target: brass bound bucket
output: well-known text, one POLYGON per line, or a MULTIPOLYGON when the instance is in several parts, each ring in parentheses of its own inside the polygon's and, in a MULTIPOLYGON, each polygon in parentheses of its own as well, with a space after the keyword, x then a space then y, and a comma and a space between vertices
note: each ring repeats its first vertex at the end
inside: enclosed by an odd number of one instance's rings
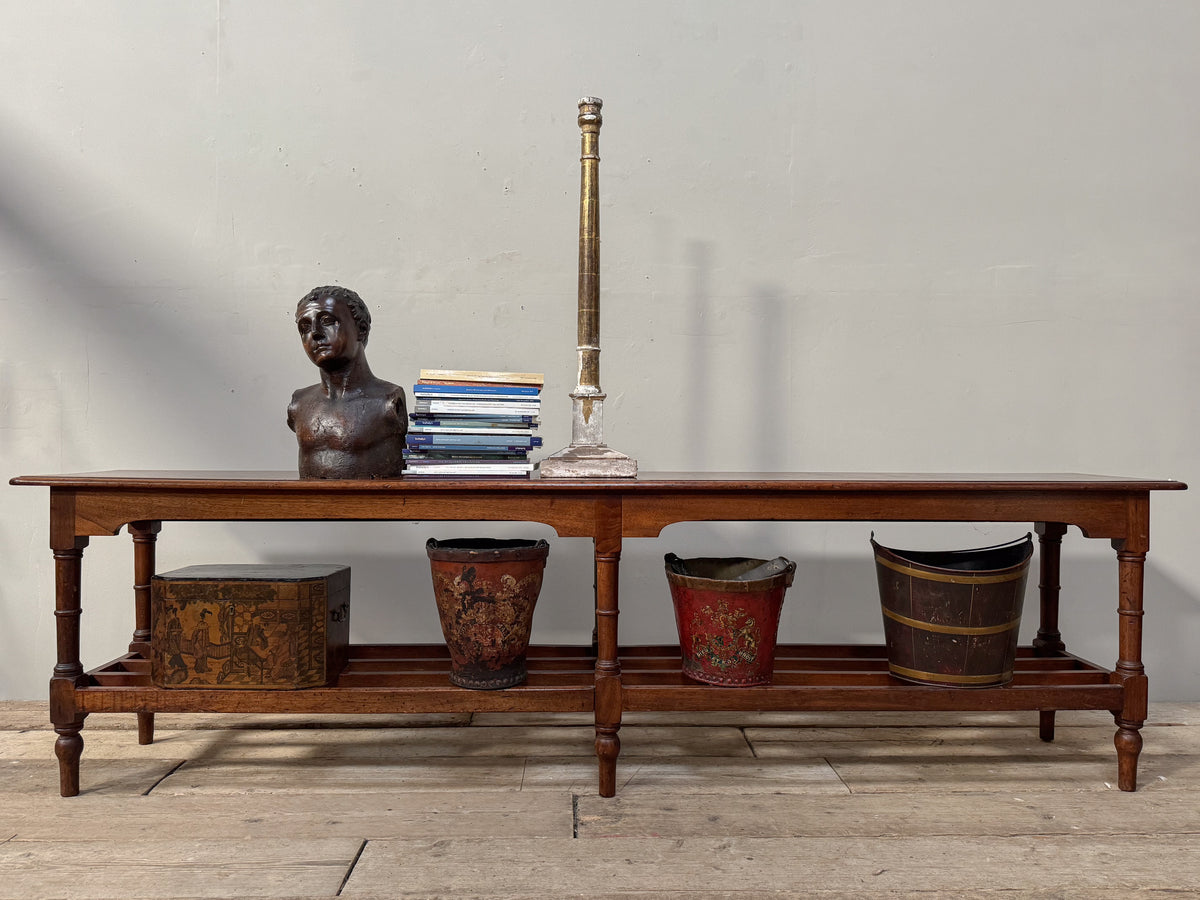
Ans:
POLYGON ((889 671, 897 677, 924 684, 959 687, 985 687, 1005 684, 1012 680, 1025 587, 1033 546, 1031 533, 1022 538, 1002 545, 970 550, 938 551, 904 551, 885 548, 872 539, 883 615, 889 671))

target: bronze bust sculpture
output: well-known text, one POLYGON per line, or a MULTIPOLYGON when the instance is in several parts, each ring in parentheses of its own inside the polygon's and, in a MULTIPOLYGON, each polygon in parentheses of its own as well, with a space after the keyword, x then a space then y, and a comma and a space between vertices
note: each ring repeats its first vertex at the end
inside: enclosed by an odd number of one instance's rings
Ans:
POLYGON ((320 370, 321 382, 295 391, 287 411, 287 423, 296 434, 299 447, 299 471, 300 477, 334 479, 388 478, 401 476, 404 466, 403 453, 407 428, 407 412, 404 388, 375 377, 368 366, 365 349, 370 330, 371 316, 363 300, 353 291, 336 285, 314 288, 297 303, 296 324, 307 355, 320 370))

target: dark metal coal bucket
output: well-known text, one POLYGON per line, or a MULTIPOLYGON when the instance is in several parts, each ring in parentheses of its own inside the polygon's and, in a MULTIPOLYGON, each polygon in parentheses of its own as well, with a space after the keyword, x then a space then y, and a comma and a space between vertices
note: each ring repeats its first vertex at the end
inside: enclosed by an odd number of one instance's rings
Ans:
POLYGON ((430 539, 426 546, 431 565, 434 592, 443 633, 451 658, 450 681, 457 686, 481 690, 506 689, 527 680, 526 660, 535 605, 539 595, 549 547, 545 540, 508 540, 477 538, 441 541, 430 539))
POLYGON ((695 680, 720 686, 745 686, 769 684, 772 680, 779 619, 786 589, 792 584, 796 564, 782 557, 771 560, 743 558, 702 558, 682 559, 669 552, 665 557, 665 567, 674 605, 681 649, 683 674, 695 680))
POLYGON ((924 684, 960 687, 983 687, 1001 685, 1012 680, 1026 581, 1033 548, 1032 534, 998 546, 967 550, 937 551, 904 551, 883 547, 872 538, 883 615, 889 671, 897 677, 924 684))

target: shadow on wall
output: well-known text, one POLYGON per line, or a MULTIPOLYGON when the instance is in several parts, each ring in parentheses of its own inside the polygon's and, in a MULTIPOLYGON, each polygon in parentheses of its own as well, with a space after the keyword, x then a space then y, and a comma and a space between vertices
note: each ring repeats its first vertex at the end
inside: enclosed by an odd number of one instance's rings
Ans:
MULTIPOLYGON (((87 181, 45 148, 18 145, 10 130, 0 129, 0 164, 9 175, 0 194, 0 236, 14 272, 29 295, 18 299, 46 333, 79 334, 79 378, 91 384, 102 371, 123 385, 135 383, 137 394, 109 404, 127 417, 130 430, 145 424, 142 409, 154 409, 156 440, 169 435, 186 446, 209 435, 207 423, 228 421, 230 389, 251 387, 238 381, 251 373, 230 360, 229 334, 237 328, 252 330, 262 315, 243 315, 236 299, 211 287, 220 276, 201 270, 199 261, 166 241, 173 230, 146 210, 136 208, 109 186, 87 181)), ((222 437, 222 445, 231 456, 254 456, 256 445, 252 431, 231 426, 222 437)), ((63 433, 64 456, 90 449, 63 433)), ((86 397, 75 400, 86 416, 86 397)), ((65 408, 70 402, 57 384, 65 408)), ((281 420, 286 397, 279 400, 281 420)), ((21 424, 3 421, 1 427, 21 424)), ((245 416, 262 412, 251 408, 245 416)))
MULTIPOLYGON (((261 430, 251 427, 265 404, 290 450, 280 468, 295 466, 295 446, 284 421, 287 395, 231 402, 229 393, 253 387, 246 379, 257 374, 244 358, 231 365, 229 328, 240 323, 252 335, 274 311, 242 311, 239 298, 215 287, 225 281, 221 273, 200 270, 204 262, 172 239, 173 231, 149 212, 134 207, 113 188, 68 165, 53 141, 27 137, 0 123, 0 165, 5 174, 0 196, 0 265, 6 269, 5 308, 27 339, 21 360, 6 354, 0 397, 0 447, 10 467, 3 478, 70 468, 178 467, 217 468, 263 457, 261 430), (42 360, 35 355, 41 347, 54 347, 55 356, 42 360), (115 457, 123 445, 129 456, 115 457), (97 433, 108 442, 98 447, 97 433)), ((52 607, 53 577, 47 545, 46 494, 4 484, 0 491, 19 491, 27 515, 0 528, 0 557, 12 563, 11 579, 0 585, 0 627, 7 624, 0 678, 8 691, 36 654, 53 651, 52 607), (24 613, 8 581, 38 593, 38 616, 24 613)), ((88 650, 105 637, 101 659, 110 659, 130 635, 123 616, 133 617, 127 593, 128 537, 93 541, 84 561, 86 600, 85 662, 97 661, 88 650), (98 579, 109 543, 121 554, 120 579, 98 579), (114 616, 97 616, 102 596, 112 593, 114 616)), ((277 551, 278 543, 246 538, 231 525, 212 524, 224 537, 205 541, 203 552, 179 539, 176 528, 167 528, 159 543, 159 570, 197 563, 234 561, 277 551), (226 551, 212 552, 232 535, 240 539, 226 551)), ((360 575, 386 579, 389 569, 372 557, 361 559, 360 575)), ((309 382, 314 379, 297 341, 295 355, 309 382)), ((16 696, 41 695, 22 683, 16 696)))
POLYGON ((776 288, 763 286, 755 289, 751 297, 756 337, 749 348, 753 362, 753 379, 747 387, 751 398, 758 402, 752 404, 753 435, 749 458, 757 471, 770 472, 788 470, 790 429, 787 424, 799 416, 798 398, 792 394, 790 340, 794 326, 789 313, 789 308, 776 288), (769 397, 786 397, 786 405, 767 407, 769 397))
POLYGON ((686 369, 682 390, 687 398, 687 420, 682 424, 689 436, 685 463, 694 470, 710 472, 715 457, 736 456, 739 470, 765 472, 787 469, 789 428, 797 398, 791 396, 791 370, 790 341, 793 325, 789 308, 777 286, 758 286, 744 299, 729 299, 729 309, 720 309, 721 299, 713 297, 712 278, 714 267, 712 242, 695 240, 686 245, 685 264, 691 276, 683 301, 689 324, 686 369), (789 401, 782 407, 769 407, 769 399, 782 395, 789 401), (713 447, 725 447, 726 453, 713 453, 713 447))
POLYGON ((687 244, 686 261, 692 278, 685 300, 685 308, 693 313, 697 327, 689 344, 688 364, 683 389, 688 398, 688 421, 683 424, 689 434, 687 464, 693 470, 703 470, 708 456, 707 450, 716 433, 712 400, 716 386, 711 382, 712 363, 708 328, 712 320, 711 295, 712 243, 704 241, 692 241, 687 244))

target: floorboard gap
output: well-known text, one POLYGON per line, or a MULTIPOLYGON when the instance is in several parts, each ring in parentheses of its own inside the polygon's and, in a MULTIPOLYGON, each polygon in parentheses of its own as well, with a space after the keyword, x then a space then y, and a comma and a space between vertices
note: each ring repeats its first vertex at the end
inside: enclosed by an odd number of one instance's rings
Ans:
POLYGON ((844 778, 837 768, 832 764, 828 758, 822 758, 826 765, 833 771, 835 775, 846 790, 848 794, 854 794, 855 792, 851 786, 844 778))
POLYGON ((340 885, 334 896, 341 896, 344 889, 356 866, 367 846, 368 841, 364 839, 361 842, 357 852, 349 865, 340 885))
POLYGON ((579 825, 579 794, 572 794, 572 838, 577 840, 579 825))
POLYGON ((751 753, 753 758, 758 758, 758 755, 754 746, 747 734, 745 727, 739 727, 739 731, 751 753))
POLYGON ((183 760, 174 766, 142 793, 142 796, 147 796, 167 779, 185 765, 187 761, 183 760))

